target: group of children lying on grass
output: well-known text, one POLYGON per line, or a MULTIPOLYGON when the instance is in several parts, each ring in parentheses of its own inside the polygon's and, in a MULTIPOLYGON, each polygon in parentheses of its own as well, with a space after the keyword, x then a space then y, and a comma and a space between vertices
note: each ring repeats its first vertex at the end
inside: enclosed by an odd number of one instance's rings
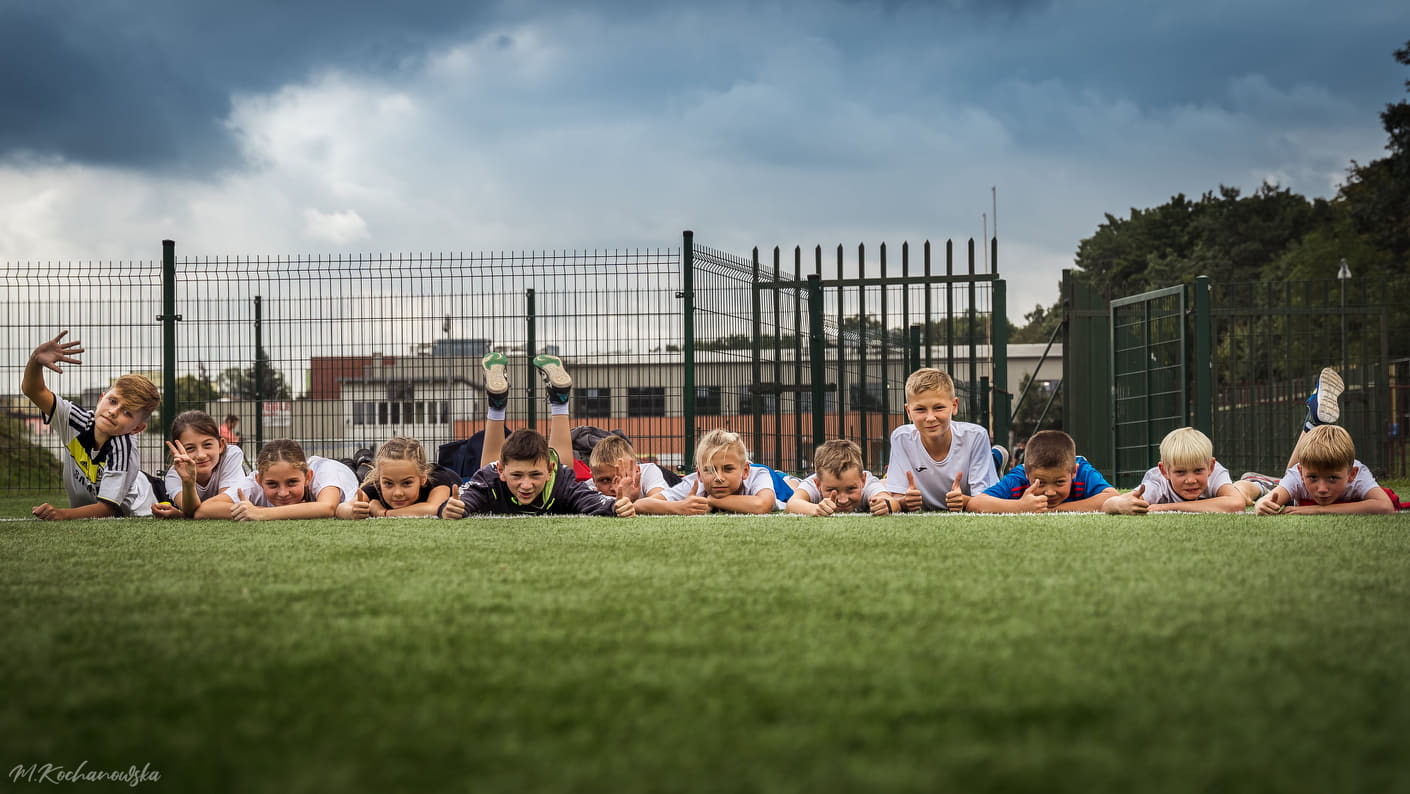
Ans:
POLYGON ((431 462, 417 440, 398 436, 380 446, 361 482, 345 462, 307 455, 293 439, 277 439, 259 449, 253 473, 245 473, 243 453, 203 411, 188 411, 176 416, 168 443, 173 463, 162 481, 141 472, 133 434, 141 432, 161 399, 155 385, 140 375, 123 375, 89 412, 52 393, 45 384, 43 369, 62 372, 61 364, 80 364, 81 342, 63 342, 64 332, 34 349, 21 386, 65 444, 64 481, 70 508, 37 505, 31 512, 43 520, 129 515, 246 520, 420 516, 454 519, 480 514, 571 514, 628 517, 640 514, 770 513, 776 510, 819 516, 847 513, 890 514, 921 511, 1016 513, 1100 511, 1116 515, 1162 511, 1243 512, 1252 504, 1257 515, 1300 513, 1389 513, 1398 505, 1356 458, 1351 436, 1335 423, 1342 383, 1333 370, 1324 370, 1309 403, 1308 421, 1281 480, 1250 472, 1235 481, 1214 458, 1211 439, 1191 427, 1174 430, 1160 443, 1160 462, 1134 491, 1121 495, 1076 451, 1073 440, 1061 431, 1040 431, 1027 440, 1025 462, 1004 473, 984 427, 953 419, 959 403, 953 382, 943 371, 924 367, 907 378, 905 408, 911 421, 891 434, 891 462, 883 478, 865 471, 858 444, 842 439, 827 441, 814 452, 815 473, 801 481, 752 462, 739 435, 719 428, 704 434, 694 453, 695 471, 672 485, 657 464, 640 461, 627 438, 611 435, 595 444, 587 462, 592 477, 580 481, 574 472, 568 411, 572 381, 557 356, 540 355, 532 361, 545 380, 551 416, 549 438, 529 429, 503 433, 509 390, 505 355, 494 352, 484 358, 488 417, 480 468, 469 478, 431 462))

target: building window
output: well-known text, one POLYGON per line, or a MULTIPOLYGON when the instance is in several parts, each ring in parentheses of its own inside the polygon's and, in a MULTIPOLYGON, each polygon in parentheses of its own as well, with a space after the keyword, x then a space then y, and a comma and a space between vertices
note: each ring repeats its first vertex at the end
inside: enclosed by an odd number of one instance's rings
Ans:
POLYGON ((883 411, 885 407, 883 384, 878 383, 854 384, 849 384, 849 410, 868 411, 883 411))
POLYGON ((355 402, 353 405, 353 425, 369 425, 376 424, 377 403, 373 402, 355 402))
POLYGON ((753 394, 749 386, 744 386, 740 389, 738 405, 738 415, 770 414, 775 412, 777 403, 777 395, 772 392, 753 394))
MULTIPOLYGON (((810 387, 806 386, 800 388, 796 391, 797 411, 805 414, 813 412, 813 395, 810 387)), ((823 413, 832 413, 836 411, 836 392, 835 388, 829 391, 824 391, 823 398, 823 413)))
POLYGON ((695 415, 720 415, 722 411, 722 388, 718 386, 696 386, 694 390, 695 398, 695 415))
POLYGON ((576 416, 587 418, 603 418, 611 416, 611 397, 609 388, 578 388, 573 391, 575 403, 574 412, 576 416))
POLYGON ((384 402, 380 402, 377 409, 378 415, 378 425, 386 425, 388 422, 388 404, 384 402))
POLYGON ((627 412, 629 417, 656 416, 665 416, 665 389, 661 387, 637 387, 628 389, 627 402, 627 412))

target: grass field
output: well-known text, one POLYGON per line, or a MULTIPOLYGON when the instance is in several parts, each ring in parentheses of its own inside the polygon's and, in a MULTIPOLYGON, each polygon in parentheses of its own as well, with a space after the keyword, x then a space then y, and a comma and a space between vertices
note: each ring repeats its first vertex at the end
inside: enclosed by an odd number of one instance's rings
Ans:
MULTIPOLYGON (((3 772, 28 764, 160 771, 161 780, 139 788, 170 791, 1069 791, 1408 791, 1410 779, 1410 515, 1345 519, 1165 516, 799 518, 382 520, 363 522, 0 522, 0 673, 6 701, 0 720, 3 772)), ((10 498, 0 512, 21 516, 28 508, 10 498)))

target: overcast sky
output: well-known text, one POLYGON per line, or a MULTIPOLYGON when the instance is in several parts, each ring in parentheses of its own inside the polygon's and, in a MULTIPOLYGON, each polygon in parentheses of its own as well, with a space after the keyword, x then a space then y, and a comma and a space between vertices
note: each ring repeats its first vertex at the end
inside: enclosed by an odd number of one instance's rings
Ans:
POLYGON ((1267 179, 1310 196, 1332 196, 1352 159, 1364 162, 1385 154, 1379 110, 1404 97, 1404 70, 1391 55, 1410 35, 1410 6, 1404 0, 1138 3, 1121 0, 950 0, 943 2, 828 0, 657 4, 646 2, 194 2, 190 0, 0 0, 0 262, 159 258, 161 238, 175 238, 182 255, 674 247, 687 227, 705 244, 745 256, 751 247, 875 244, 977 237, 997 186, 1002 271, 1010 283, 1010 316, 1054 300, 1060 271, 1104 217, 1229 185, 1251 191, 1267 179))

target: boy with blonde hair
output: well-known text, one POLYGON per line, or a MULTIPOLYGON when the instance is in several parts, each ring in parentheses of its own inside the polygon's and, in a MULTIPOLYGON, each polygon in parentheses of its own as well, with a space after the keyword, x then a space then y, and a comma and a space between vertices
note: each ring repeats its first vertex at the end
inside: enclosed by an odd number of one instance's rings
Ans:
POLYGON ((709 513, 710 507, 705 497, 690 494, 677 501, 668 501, 663 495, 669 485, 656 463, 640 462, 630 441, 623 436, 610 434, 594 445, 589 456, 588 465, 592 475, 588 485, 604 495, 629 498, 639 514, 655 514, 693 515, 709 513))
POLYGON ((1039 513, 1053 511, 1079 512, 1100 510, 1117 492, 1085 458, 1076 454, 1074 440, 1063 431, 1045 430, 1037 433, 1028 439, 1024 463, 1014 468, 997 483, 971 499, 967 508, 976 512, 1003 513, 1039 513))
POLYGON ((1110 498, 1102 506, 1103 512, 1114 514, 1139 514, 1164 511, 1189 512, 1242 512, 1246 505, 1244 497, 1234 485, 1226 468, 1214 459, 1212 441, 1197 429, 1186 427, 1174 430, 1166 435, 1160 445, 1160 460, 1157 466, 1147 471, 1140 485, 1133 491, 1110 498))
POLYGON ((885 491, 883 483, 863 468, 860 447, 850 440, 835 439, 828 441, 816 448, 813 459, 816 472, 800 483, 786 504, 787 512, 806 515, 826 516, 838 513, 863 512, 868 510, 875 515, 889 514, 896 510, 895 501, 885 491))
POLYGON ((995 484, 999 480, 987 430, 979 425, 953 419, 959 402, 952 379, 943 371, 932 368, 921 368, 910 375, 906 383, 906 412, 912 423, 897 427, 891 434, 891 457, 886 479, 886 490, 896 498, 887 503, 906 511, 929 510, 965 510, 974 495, 995 484))
POLYGON ((22 391, 40 411, 46 424, 54 428, 65 447, 63 478, 70 508, 56 508, 46 502, 31 509, 34 516, 46 520, 93 518, 130 515, 150 516, 155 499, 152 483, 141 470, 138 449, 132 435, 141 432, 162 398, 152 381, 135 373, 120 377, 100 398, 95 410, 86 410, 53 393, 45 383, 43 369, 63 373, 62 364, 81 365, 82 341, 63 342, 66 330, 34 349, 22 377, 22 391))
POLYGON ((1277 486, 1257 501, 1254 512, 1259 515, 1288 514, 1373 514, 1394 512, 1395 507, 1386 491, 1379 486, 1367 468, 1355 456, 1355 447, 1350 435, 1345 429, 1336 425, 1324 424, 1313 427, 1302 436, 1296 449, 1297 463, 1288 470, 1277 486))

